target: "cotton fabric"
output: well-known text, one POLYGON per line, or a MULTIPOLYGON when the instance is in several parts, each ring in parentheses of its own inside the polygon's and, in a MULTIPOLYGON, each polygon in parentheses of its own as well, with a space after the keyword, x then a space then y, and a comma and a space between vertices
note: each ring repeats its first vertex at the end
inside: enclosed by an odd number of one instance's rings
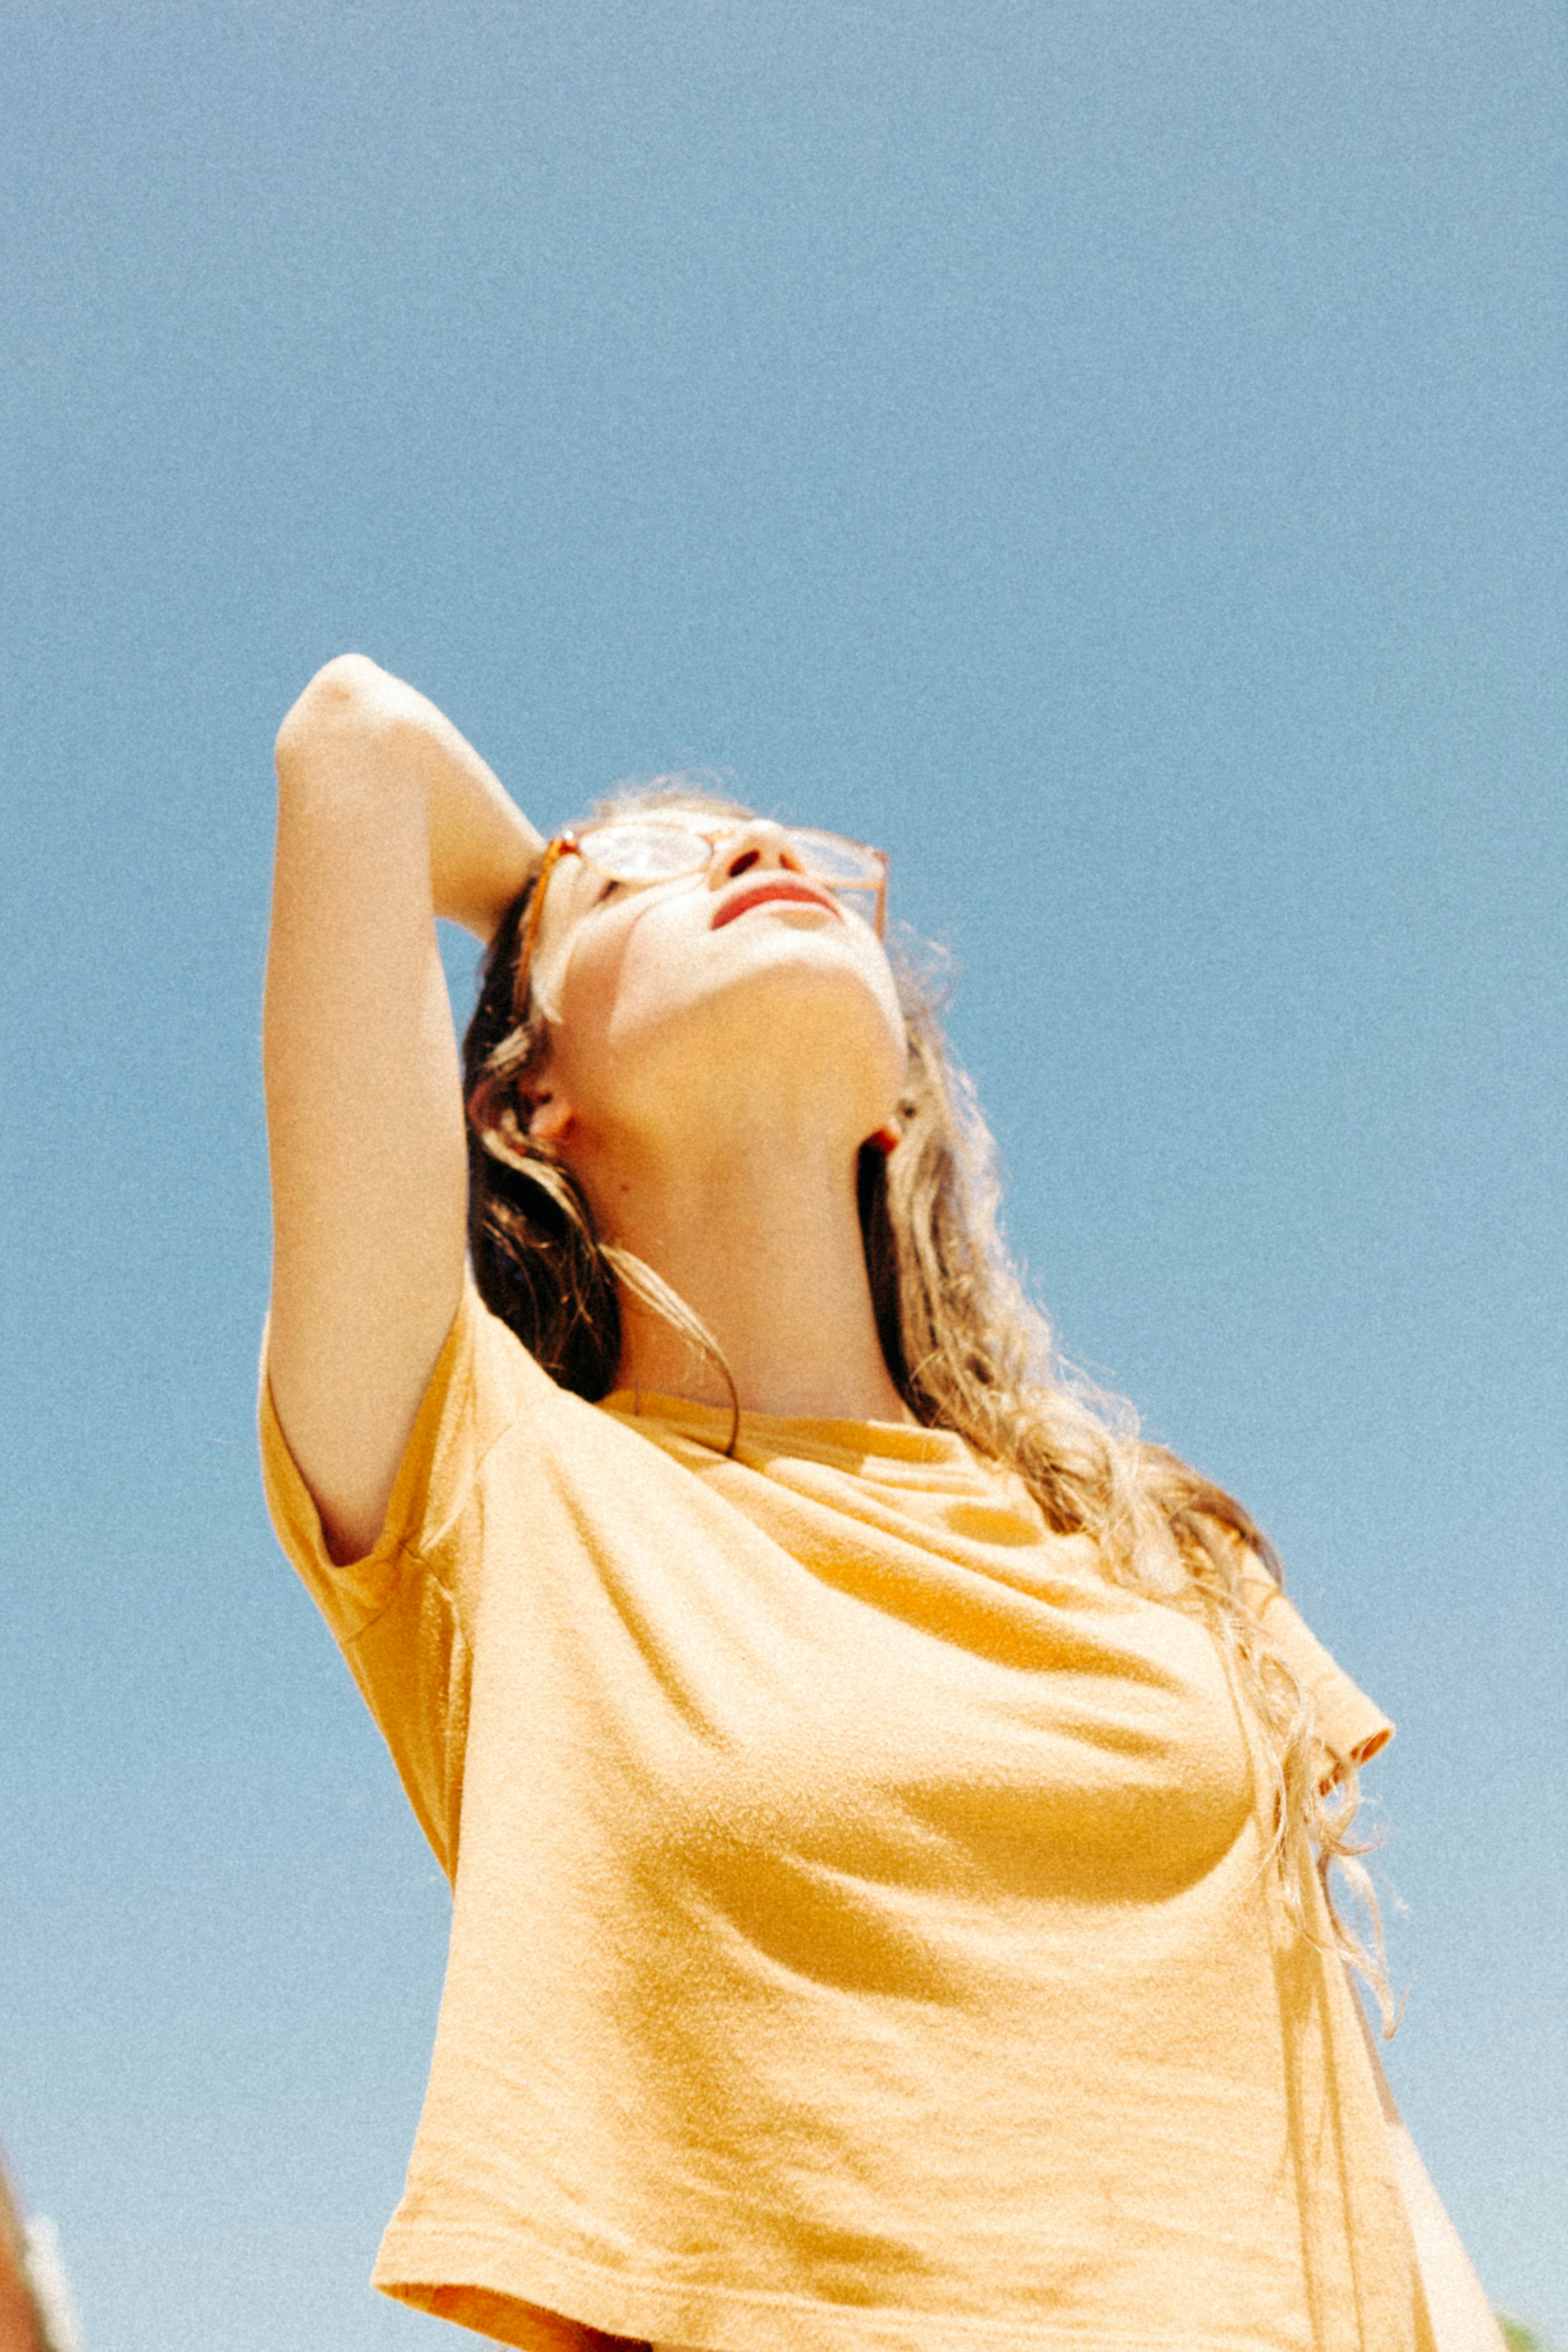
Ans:
MULTIPOLYGON (((385 2292, 510 2345, 564 2352, 647 2339, 758 2352, 1430 2352, 1431 2338, 1368 2060, 1341 1967, 1290 1927, 1267 1856, 1255 1745, 1220 1650, 1198 1621, 1110 1584, 1088 1539, 1049 1534, 1026 1491, 947 1432, 744 1415, 735 1459, 723 1454, 729 1416, 673 1400, 621 1396, 594 1407, 557 1388, 469 1288, 427 1391, 374 1551, 337 1567, 262 1385, 262 1459, 278 1533, 339 1641, 455 1895, 451 1949, 428 2089, 405 2189, 374 2273, 385 2292)), ((1370 1755, 1391 1729, 1259 1571, 1259 1612, 1314 1697, 1325 1762, 1370 1755)))

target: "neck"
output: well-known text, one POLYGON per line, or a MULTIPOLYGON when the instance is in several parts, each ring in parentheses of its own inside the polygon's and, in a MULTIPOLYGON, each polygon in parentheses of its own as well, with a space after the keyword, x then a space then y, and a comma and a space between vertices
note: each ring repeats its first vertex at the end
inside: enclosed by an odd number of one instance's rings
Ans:
MULTIPOLYGON (((616 1155, 622 1164, 583 1171, 603 1234, 652 1267, 709 1328, 731 1369, 742 1409, 773 1415, 906 1422, 911 1418, 887 1369, 877 1333, 856 1198, 857 1152, 817 1136, 752 1136, 726 1149, 682 1150, 677 1161, 646 1150, 616 1155)), ((617 1385, 722 1405, 731 1401, 717 1366, 659 1318, 623 1294, 624 1342, 617 1385)))

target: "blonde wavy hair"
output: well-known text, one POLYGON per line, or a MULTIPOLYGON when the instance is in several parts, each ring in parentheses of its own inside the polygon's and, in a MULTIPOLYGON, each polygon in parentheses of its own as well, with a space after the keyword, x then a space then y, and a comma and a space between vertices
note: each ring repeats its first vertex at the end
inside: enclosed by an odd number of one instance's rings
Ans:
MULTIPOLYGON (((1054 1531, 1091 1537, 1110 1580, 1204 1622, 1232 1665, 1254 1717, 1272 1797, 1269 1860, 1298 1931, 1346 1958, 1374 1991, 1388 2036, 1395 2023, 1377 1905, 1353 1831, 1360 1798, 1353 1761, 1324 1748, 1310 1696, 1267 1634, 1257 1600, 1283 1579, 1276 1550, 1240 1503, 1167 1449, 1142 1439, 1131 1407, 1097 1389, 1058 1356, 1047 1319, 1026 1294, 1000 1234, 997 1152, 970 1084, 948 1054, 927 969, 895 936, 889 946, 909 1039, 909 1069, 895 1150, 864 1146, 858 1166, 858 1209, 879 1333, 890 1374, 917 1422, 958 1433, 979 1454, 1018 1475, 1054 1531), (1351 1895, 1351 1911, 1335 1899, 1335 1873, 1351 1895)), ((552 1150, 528 1136, 525 1091, 549 1055, 549 1022, 532 999, 515 1003, 518 952, 533 885, 511 907, 489 951, 463 1051, 468 1127, 470 1250, 480 1296, 560 1384, 595 1402, 615 1387, 621 1353, 623 1294, 665 1319, 717 1364, 731 1391, 732 1448, 740 1423, 733 1382, 713 1336, 650 1266, 599 1238, 586 1196, 552 1150)), ((752 813, 712 789, 713 778, 673 775, 598 803, 597 822, 677 806, 741 819, 752 813)))

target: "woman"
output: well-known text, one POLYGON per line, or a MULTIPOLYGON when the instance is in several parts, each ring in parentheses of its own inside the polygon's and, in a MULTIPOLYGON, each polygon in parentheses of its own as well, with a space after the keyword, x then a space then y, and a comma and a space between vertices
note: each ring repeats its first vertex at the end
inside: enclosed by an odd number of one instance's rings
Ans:
POLYGON ((324 668, 285 720, 265 1045, 277 1247, 261 1419, 269 1500, 282 1540, 340 1639, 456 1896, 451 1954, 428 2095, 405 2192, 375 2273, 388 2293, 510 2345, 948 2352, 953 2347, 1494 2352, 1501 2338, 1389 2101, 1342 1958, 1369 1962, 1326 1904, 1320 1872, 1347 1843, 1355 1772, 1390 1727, 1300 1625, 1247 1514, 1171 1456, 1119 1433, 1032 1364, 1033 1325, 988 1228, 982 1130, 946 1072, 931 1021, 879 943, 885 871, 878 854, 676 790, 546 846, 451 725, 415 691, 355 656, 324 668), (432 925, 437 914, 493 943, 460 1072, 432 925))

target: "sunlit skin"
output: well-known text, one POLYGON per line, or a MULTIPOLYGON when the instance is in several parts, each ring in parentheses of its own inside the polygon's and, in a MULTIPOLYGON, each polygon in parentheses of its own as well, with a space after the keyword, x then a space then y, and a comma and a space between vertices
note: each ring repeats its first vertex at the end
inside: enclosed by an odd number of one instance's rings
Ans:
MULTIPOLYGON (((551 877, 534 960, 534 995, 551 1020, 551 1054, 531 1093, 530 1132, 552 1145, 583 1184, 605 1236, 648 1263, 705 1321, 723 1349, 746 1411, 907 1421, 878 1342, 855 1198, 858 1148, 893 1120, 905 1070, 904 1028, 886 954, 860 914, 805 880, 780 826, 753 819, 726 836, 707 873, 643 887, 607 883, 585 858, 565 857, 551 877), (756 897, 782 886, 808 895, 756 897)), ((717 1370, 658 1320, 634 1307, 626 1316, 620 1385, 723 1403, 727 1395, 717 1370)))

